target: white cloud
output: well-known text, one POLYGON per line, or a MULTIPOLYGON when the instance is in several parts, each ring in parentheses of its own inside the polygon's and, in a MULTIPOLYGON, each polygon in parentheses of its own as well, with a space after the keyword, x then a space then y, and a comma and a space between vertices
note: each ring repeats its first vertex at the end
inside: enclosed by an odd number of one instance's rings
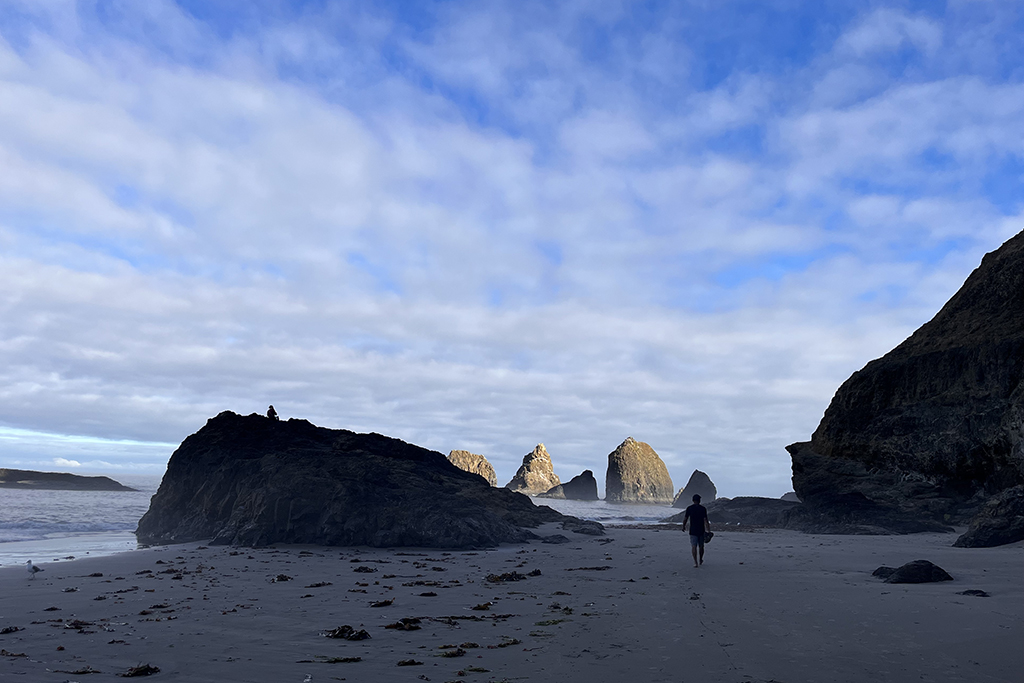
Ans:
POLYGON ((61 457, 53 458, 53 464, 58 467, 65 468, 78 468, 82 466, 82 464, 75 460, 69 460, 61 457))
POLYGON ((360 34, 341 42, 311 17, 218 47, 204 28, 166 3, 157 8, 176 27, 159 46, 145 42, 156 16, 137 16, 76 46, 73 30, 40 33, 0 50, 0 411, 8 428, 4 462, 79 462, 83 467, 158 468, 178 442, 221 409, 262 413, 271 402, 283 413, 330 426, 383 432, 444 451, 465 446, 487 454, 505 480, 537 442, 546 442, 565 478, 591 467, 600 477, 605 457, 627 434, 648 441, 667 459, 680 484, 695 466, 710 472, 725 495, 788 491, 787 443, 809 437, 839 382, 929 319, 982 257, 1024 221, 1005 216, 976 191, 950 192, 998 153, 1020 154, 1021 87, 958 74, 906 84, 857 67, 863 57, 910 42, 928 52, 936 38, 927 21, 906 17, 881 34, 877 14, 850 30, 826 59, 786 78, 737 72, 707 92, 681 81, 697 56, 663 30, 652 39, 608 46, 622 60, 598 65, 574 42, 571 10, 543 23, 522 14, 475 14, 421 37, 397 39, 412 63, 389 71, 371 53, 392 27, 384 18, 359 18, 360 34), (637 79, 679 89, 671 104, 649 105, 637 79), (280 64, 340 74, 321 82, 276 76, 280 64), (956 160, 951 171, 923 168, 918 156, 933 147, 956 160), (460 99, 470 92, 489 113, 476 119, 460 99), (729 135, 753 129, 762 139, 730 144, 729 135), (905 255, 911 248, 939 249, 930 261, 905 255), (867 179, 885 187, 851 188, 867 179))

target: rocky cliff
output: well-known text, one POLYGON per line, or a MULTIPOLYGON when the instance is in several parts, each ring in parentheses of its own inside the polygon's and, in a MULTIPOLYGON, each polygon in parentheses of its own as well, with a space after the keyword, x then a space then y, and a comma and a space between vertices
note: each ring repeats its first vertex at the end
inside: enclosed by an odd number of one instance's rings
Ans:
POLYGON ((277 421, 255 414, 244 417, 227 411, 209 420, 203 428, 186 439, 172 456, 159 489, 138 525, 137 536, 143 543, 170 543, 204 539, 214 543, 259 546, 278 542, 327 545, 410 546, 466 548, 524 541, 533 536, 525 527, 566 518, 547 507, 533 505, 528 498, 503 489, 492 488, 480 477, 455 467, 441 454, 377 434, 362 434, 319 427, 304 420, 277 421))
POLYGON ((981 510, 987 499, 1024 481, 1024 239, 1022 232, 988 255, 941 311, 895 349, 852 375, 838 390, 810 442, 791 444, 794 489, 810 510, 827 507, 837 496, 861 496, 887 515, 898 514, 924 520, 964 523, 981 510))
POLYGON ((609 455, 606 477, 606 501, 617 503, 643 503, 670 504, 673 499, 673 484, 665 465, 653 448, 646 443, 636 441, 630 436, 609 455))
POLYGON ((40 472, 27 470, 0 468, 0 488, 20 489, 102 491, 135 491, 136 489, 125 486, 114 480, 104 476, 84 476, 67 473, 40 472))
POLYGON ((485 456, 476 454, 463 450, 452 450, 448 456, 448 460, 457 467, 465 471, 476 474, 484 478, 490 486, 497 486, 496 472, 485 456))
POLYGON ((700 495, 702 504, 706 505, 714 501, 717 496, 717 488, 707 474, 699 470, 694 470, 685 487, 677 492, 672 504, 674 508, 684 509, 691 504, 693 495, 700 495))
POLYGON ((543 443, 537 445, 532 452, 524 456, 522 464, 514 476, 504 488, 528 495, 539 495, 562 483, 559 478, 554 472, 552 461, 543 443))
POLYGON ((568 482, 554 487, 539 496, 546 498, 576 500, 598 500, 598 489, 596 480, 591 470, 584 470, 581 474, 574 477, 568 482))

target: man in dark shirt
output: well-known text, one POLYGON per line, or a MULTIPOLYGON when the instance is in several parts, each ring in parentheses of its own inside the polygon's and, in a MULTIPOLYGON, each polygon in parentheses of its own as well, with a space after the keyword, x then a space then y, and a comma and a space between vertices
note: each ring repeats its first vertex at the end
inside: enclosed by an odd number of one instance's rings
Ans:
POLYGON ((686 531, 688 522, 690 526, 689 530, 691 547, 695 567, 699 567, 703 562, 705 532, 711 531, 706 508, 699 504, 701 499, 700 494, 695 494, 692 499, 694 504, 686 508, 683 521, 683 530, 686 531))

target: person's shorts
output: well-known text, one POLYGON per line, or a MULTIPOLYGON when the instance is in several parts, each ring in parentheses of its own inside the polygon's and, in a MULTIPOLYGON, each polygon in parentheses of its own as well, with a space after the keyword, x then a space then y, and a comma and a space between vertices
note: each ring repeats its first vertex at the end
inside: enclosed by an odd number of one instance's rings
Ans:
POLYGON ((699 535, 690 534, 690 542, 692 547, 703 546, 704 542, 704 537, 703 533, 699 535))

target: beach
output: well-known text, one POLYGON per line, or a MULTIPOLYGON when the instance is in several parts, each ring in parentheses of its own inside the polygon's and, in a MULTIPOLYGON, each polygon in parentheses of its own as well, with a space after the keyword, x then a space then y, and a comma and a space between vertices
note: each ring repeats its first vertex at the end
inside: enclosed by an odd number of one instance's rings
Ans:
MULTIPOLYGON (((951 548, 952 534, 900 536, 824 536, 779 530, 717 531, 702 568, 693 568, 686 535, 676 527, 610 528, 603 538, 572 534, 568 544, 531 543, 470 551, 403 548, 386 549, 282 546, 255 549, 187 543, 47 565, 33 581, 23 567, 0 567, 0 629, 18 628, 0 636, 0 679, 32 681, 101 681, 145 663, 158 669, 153 681, 644 681, 1019 681, 1024 667, 1024 584, 1020 582, 1024 543, 989 549, 951 548), (892 586, 870 575, 878 565, 898 566, 914 559, 929 559, 950 572, 954 582, 892 586), (321 635, 346 625, 370 639, 349 640, 321 635), (987 591, 989 598, 957 594, 968 589, 987 591)), ((539 534, 565 533, 551 525, 539 534)))

